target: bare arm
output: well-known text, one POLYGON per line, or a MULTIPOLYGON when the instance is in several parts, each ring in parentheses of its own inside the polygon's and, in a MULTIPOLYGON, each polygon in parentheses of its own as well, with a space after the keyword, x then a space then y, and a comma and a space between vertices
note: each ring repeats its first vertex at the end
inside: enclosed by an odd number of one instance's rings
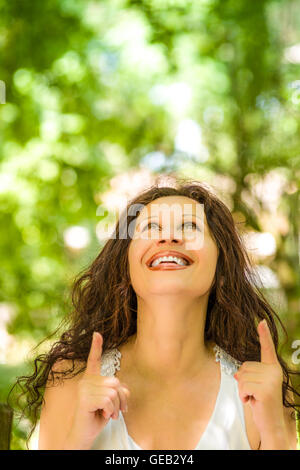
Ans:
MULTIPOLYGON (((53 386, 48 385, 45 390, 44 397, 45 402, 42 407, 40 419, 39 442, 38 446, 39 450, 59 450, 63 449, 64 443, 69 432, 71 425, 75 409, 75 403, 77 392, 77 384, 82 374, 80 373, 74 377, 61 381, 60 383, 56 380, 53 386)), ((70 367, 71 361, 61 361, 59 365, 55 365, 55 369, 52 369, 53 371, 66 369, 70 367)))
MULTIPOLYGON (((112 418, 117 419, 120 409, 126 409, 127 403, 127 397, 130 393, 125 384, 121 384, 117 377, 100 376, 103 338, 100 333, 94 332, 89 354, 85 369, 80 372, 77 367, 81 365, 75 362, 77 375, 58 381, 56 373, 54 385, 49 382, 50 387, 46 388, 44 396, 45 403, 41 410, 39 444, 39 450, 82 449, 90 449, 95 438, 112 418)), ((54 366, 53 372, 70 369, 70 361, 62 361, 54 366)))
MULTIPOLYGON (((297 437, 296 420, 292 417, 293 409, 283 406, 284 431, 281 427, 277 431, 274 428, 274 433, 271 433, 267 448, 269 450, 270 448, 275 450, 297 450, 297 437)), ((294 401, 292 392, 288 391, 287 394, 288 398, 292 401, 294 401)), ((263 446, 260 450, 264 450, 263 446)))
MULTIPOLYGON (((291 408, 284 407, 284 411, 287 433, 290 446, 290 450, 297 450, 297 435, 296 422, 294 418, 292 418, 291 414, 294 410, 291 408)), ((290 400, 294 401, 294 397, 291 391, 288 390, 287 395, 288 396, 290 400)))

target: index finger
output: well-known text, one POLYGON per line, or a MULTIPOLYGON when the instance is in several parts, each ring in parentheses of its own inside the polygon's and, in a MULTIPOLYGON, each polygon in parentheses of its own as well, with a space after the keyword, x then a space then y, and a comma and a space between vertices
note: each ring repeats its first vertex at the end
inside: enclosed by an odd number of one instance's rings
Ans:
POLYGON ((261 349, 261 362, 268 364, 272 364, 276 363, 278 359, 277 358, 276 352, 273 340, 268 326, 266 320, 263 320, 258 324, 258 328, 259 338, 261 349))
POLYGON ((92 342, 87 361, 86 370, 86 374, 91 375, 100 375, 101 361, 102 351, 103 339, 101 334, 97 332, 94 332, 93 335, 92 342))

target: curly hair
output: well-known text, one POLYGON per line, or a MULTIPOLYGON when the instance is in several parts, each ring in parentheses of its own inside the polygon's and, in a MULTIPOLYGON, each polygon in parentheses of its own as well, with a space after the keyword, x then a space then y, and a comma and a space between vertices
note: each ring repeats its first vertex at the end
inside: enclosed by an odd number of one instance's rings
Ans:
POLYGON ((219 251, 214 280, 210 291, 207 308, 205 327, 205 341, 213 341, 233 357, 240 361, 260 361, 260 343, 256 327, 259 321, 266 319, 273 339, 277 356, 283 371, 283 405, 299 412, 299 405, 290 397, 300 396, 290 379, 291 374, 300 376, 300 372, 289 368, 278 352, 278 331, 275 320, 277 320, 287 336, 287 332, 279 317, 272 308, 257 285, 257 278, 238 229, 229 209, 214 193, 208 185, 199 181, 176 178, 174 186, 160 186, 155 184, 143 191, 129 202, 116 223, 113 234, 107 241, 94 261, 85 269, 75 277, 71 290, 72 310, 53 334, 63 327, 63 332, 47 353, 38 355, 34 360, 34 372, 29 376, 18 377, 9 394, 17 385, 22 389, 16 404, 30 420, 32 427, 26 442, 27 448, 29 440, 38 422, 41 406, 44 401, 43 392, 50 378, 54 381, 53 367, 58 361, 67 360, 70 367, 54 374, 61 374, 61 379, 70 378, 84 371, 94 330, 100 332, 103 337, 103 352, 121 345, 137 331, 137 298, 130 281, 128 257, 128 250, 131 237, 119 238, 120 230, 136 220, 139 213, 131 215, 129 209, 132 204, 146 205, 158 198, 170 196, 185 196, 203 204, 209 229, 219 251), (20 402, 23 396, 26 398, 24 407, 20 402))

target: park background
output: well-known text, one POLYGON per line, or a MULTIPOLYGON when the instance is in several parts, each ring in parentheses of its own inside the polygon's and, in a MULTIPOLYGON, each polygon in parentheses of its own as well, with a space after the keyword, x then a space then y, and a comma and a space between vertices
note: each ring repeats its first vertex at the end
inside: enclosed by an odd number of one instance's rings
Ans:
MULTIPOLYGON (((172 176, 194 178, 209 184, 229 207, 241 230, 261 283, 261 288, 284 323, 290 337, 280 351, 291 367, 299 367, 292 359, 296 345, 300 346, 300 242, 299 211, 300 158, 300 5, 297 1, 272 0, 101 0, 52 0, 34 1, 0 0, 0 76, 2 91, 0 110, 0 213, 1 235, 0 306, 0 401, 5 402, 9 391, 17 376, 33 371, 31 359, 48 348, 55 340, 51 337, 37 347, 42 340, 51 335, 70 310, 70 286, 75 275, 93 260, 103 245, 107 228, 113 229, 116 212, 126 200, 159 179, 161 183, 172 184, 172 176), (106 209, 106 217, 101 219, 99 208, 106 209)), ((24 449, 30 422, 27 418, 20 421, 14 418, 11 449, 24 449)), ((37 448, 37 433, 31 439, 31 448, 37 448)))

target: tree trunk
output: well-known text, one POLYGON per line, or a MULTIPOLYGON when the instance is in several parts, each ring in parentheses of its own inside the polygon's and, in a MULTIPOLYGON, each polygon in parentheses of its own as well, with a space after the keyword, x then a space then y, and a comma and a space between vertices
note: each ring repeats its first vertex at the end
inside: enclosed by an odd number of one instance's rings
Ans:
POLYGON ((0 404, 0 450, 9 450, 10 446, 11 431, 12 427, 13 415, 13 410, 5 404, 1 403, 0 404))

